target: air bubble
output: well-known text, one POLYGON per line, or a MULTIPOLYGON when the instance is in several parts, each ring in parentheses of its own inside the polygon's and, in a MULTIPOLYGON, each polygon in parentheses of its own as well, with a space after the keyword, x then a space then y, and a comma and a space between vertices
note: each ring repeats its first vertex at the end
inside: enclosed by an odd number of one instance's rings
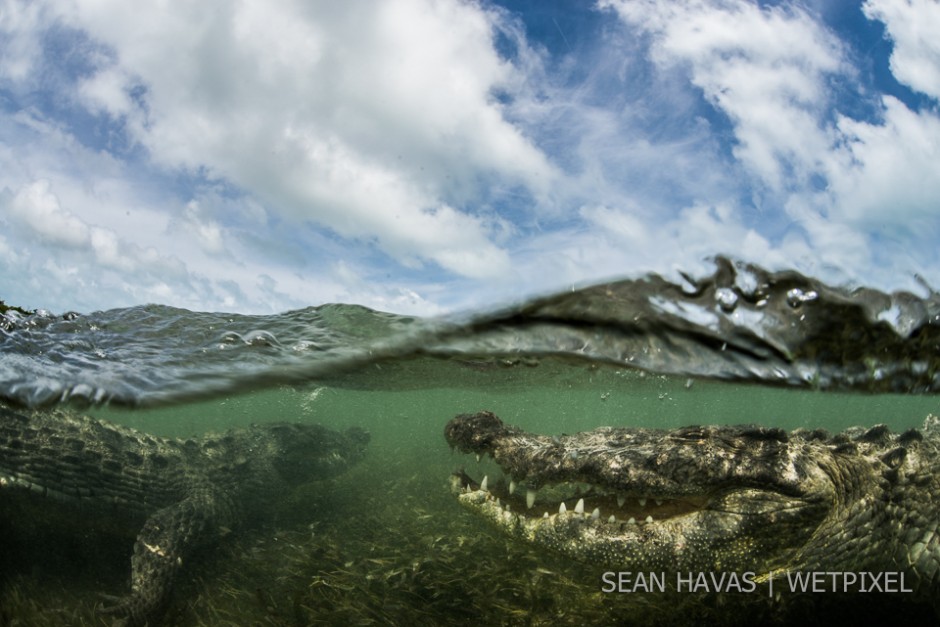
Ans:
POLYGON ((716 290, 716 300, 718 301, 719 305, 723 311, 728 312, 734 311, 738 302, 738 296, 731 288, 720 288, 716 290))
POLYGON ((798 288, 792 288, 787 293, 787 302, 791 307, 796 308, 800 307, 803 303, 812 301, 818 298, 817 292, 812 290, 805 292, 798 288))

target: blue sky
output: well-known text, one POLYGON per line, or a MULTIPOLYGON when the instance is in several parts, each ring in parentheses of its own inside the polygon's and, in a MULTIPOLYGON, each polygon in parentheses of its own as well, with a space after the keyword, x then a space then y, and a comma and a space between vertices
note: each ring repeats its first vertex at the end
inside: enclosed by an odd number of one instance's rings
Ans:
POLYGON ((0 299, 29 307, 85 311, 153 302, 200 310, 268 313, 329 302, 352 302, 394 312, 427 314, 489 306, 611 277, 708 272, 710 258, 720 253, 773 268, 793 268, 834 283, 923 292, 915 277, 940 286, 940 38, 940 5, 932 0, 893 0, 790 2, 607 0, 588 2, 533 1, 383 0, 313 3, 298 0, 180 3, 107 0, 0 0, 0 299))

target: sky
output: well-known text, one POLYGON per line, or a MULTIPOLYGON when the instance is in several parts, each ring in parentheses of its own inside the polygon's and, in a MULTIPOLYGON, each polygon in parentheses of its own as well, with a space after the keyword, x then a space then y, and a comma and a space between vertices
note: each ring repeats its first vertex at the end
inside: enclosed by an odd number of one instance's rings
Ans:
POLYGON ((940 285, 940 4, 934 0, 812 0, 751 3, 745 0, 500 0, 344 0, 210 0, 172 3, 160 0, 0 0, 0 299, 23 307, 85 312, 154 302, 194 310, 266 314, 331 302, 355 303, 386 311, 426 315, 491 307, 579 285, 648 273, 705 275, 717 254, 775 269, 795 269, 833 284, 925 292, 940 285))

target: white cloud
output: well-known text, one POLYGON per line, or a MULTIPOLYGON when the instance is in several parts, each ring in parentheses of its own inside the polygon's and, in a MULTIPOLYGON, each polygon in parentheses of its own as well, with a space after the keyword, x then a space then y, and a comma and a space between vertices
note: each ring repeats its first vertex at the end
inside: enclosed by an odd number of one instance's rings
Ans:
POLYGON ((940 99, 940 39, 937 35, 940 30, 940 4, 933 0, 867 0, 862 7, 869 19, 879 20, 885 24, 888 35, 895 44, 890 62, 892 72, 899 81, 935 99, 940 99))
POLYGON ((106 112, 114 116, 126 116, 133 113, 134 105, 127 86, 131 83, 131 79, 117 68, 109 68, 99 71, 94 75, 83 80, 78 87, 78 96, 91 111, 98 112, 106 112))
POLYGON ((792 176, 802 184, 817 167, 819 158, 829 150, 831 141, 822 128, 822 118, 829 104, 826 75, 847 70, 839 41, 802 10, 788 5, 763 8, 753 3, 725 0, 667 3, 650 0, 639 1, 603 0, 600 6, 615 9, 624 21, 653 35, 652 58, 661 66, 681 65, 688 68, 691 82, 701 89, 706 99, 730 118, 735 127, 735 156, 765 184, 776 192, 793 183, 792 176))
POLYGON ((40 180, 17 191, 9 205, 9 211, 11 215, 18 218, 41 238, 53 244, 60 244, 75 248, 88 245, 90 232, 89 227, 71 213, 60 208, 58 200, 50 191, 48 180, 40 180))
POLYGON ((5 205, 6 213, 11 219, 8 227, 19 236, 18 240, 22 245, 38 244, 52 254, 62 250, 62 258, 76 260, 84 265, 90 262, 106 270, 114 270, 124 273, 136 273, 145 265, 152 270, 161 265, 174 270, 178 269, 176 261, 162 258, 151 251, 143 251, 136 246, 122 241, 113 230, 87 223, 70 211, 62 208, 59 199, 52 189, 49 180, 38 180, 19 188, 5 205))
POLYGON ((605 233, 616 238, 635 245, 649 240, 650 234, 646 224, 635 216, 623 211, 619 211, 603 206, 586 206, 581 208, 580 215, 589 222, 594 224, 605 233))
POLYGON ((183 212, 183 227, 194 236, 203 250, 210 255, 217 255, 227 251, 224 241, 223 229, 216 221, 202 217, 202 211, 199 201, 192 199, 186 206, 183 212))
POLYGON ((479 180, 494 177, 544 191, 552 176, 552 167, 526 137, 504 119, 492 91, 511 88, 516 70, 494 51, 493 23, 497 16, 473 4, 443 0, 392 0, 383 3, 351 2, 338 5, 284 1, 273 3, 197 3, 178 6, 171 13, 160 3, 88 2, 77 0, 66 14, 70 23, 112 48, 117 60, 83 81, 79 94, 93 107, 125 119, 135 138, 148 148, 152 158, 170 168, 203 169, 244 189, 293 220, 312 220, 346 237, 373 241, 381 250, 406 263, 429 258, 449 270, 471 276, 491 276, 505 271, 506 253, 493 243, 486 221, 457 206, 480 200, 479 180))
POLYGON ((913 112, 894 97, 884 96, 883 122, 875 124, 842 117, 837 127, 844 138, 843 150, 829 154, 828 174, 832 193, 836 200, 831 204, 833 213, 850 222, 866 225, 894 224, 902 226, 911 223, 917 229, 915 219, 936 218, 938 210, 937 200, 940 196, 940 179, 937 175, 937 165, 940 161, 940 118, 931 110, 913 112))
POLYGON ((0 62, 0 79, 19 81, 28 80, 41 51, 37 35, 41 30, 40 26, 47 21, 45 7, 40 3, 23 0, 6 0, 0 10, 0 62))
MULTIPOLYGON (((844 45, 816 16, 795 4, 761 6, 755 3, 724 0, 702 0, 680 3, 603 0, 601 6, 614 9, 625 23, 651 36, 650 57, 661 71, 682 68, 707 101, 730 119, 734 135, 733 154, 752 178, 739 181, 740 190, 751 188, 757 206, 774 213, 775 226, 752 220, 777 238, 780 246, 802 259, 816 258, 814 270, 836 280, 877 281, 893 287, 916 271, 926 272, 937 258, 932 248, 916 246, 909 253, 917 262, 884 268, 886 243, 900 234, 937 233, 936 202, 940 186, 934 171, 940 152, 940 121, 935 110, 912 111, 897 99, 884 95, 881 120, 857 120, 839 111, 842 96, 832 86, 839 81, 850 84, 857 78, 844 45)), ((872 1, 866 4, 867 16, 884 20, 896 47, 891 64, 899 79, 927 93, 937 93, 940 44, 929 34, 940 13, 937 3, 872 1)), ((754 247, 731 239, 726 247, 735 254, 760 261, 765 243, 758 239, 754 247)), ((705 205, 715 206, 715 199, 701 198, 705 205)))
MULTIPOLYGON (((0 115, 0 256, 10 268, 0 280, 0 296, 26 305, 82 309, 157 301, 198 309, 269 312, 329 301, 353 302, 404 312, 430 313, 457 306, 474 306, 612 276, 675 269, 708 271, 701 259, 723 252, 775 267, 851 269, 827 275, 895 287, 900 267, 937 267, 935 207, 940 122, 933 108, 912 109, 896 98, 860 95, 878 114, 859 120, 838 109, 857 80, 853 52, 804 4, 701 0, 674 2, 603 0, 600 31, 555 59, 525 41, 525 26, 493 4, 450 0, 403 0, 312 3, 296 0, 182 3, 76 0, 37 2, 9 0, 0 11, 0 85, 10 97, 0 115), (512 62, 496 53, 500 49, 515 48, 512 62)), ((935 6, 869 0, 866 15, 884 21, 895 46, 891 67, 900 81, 936 98, 937 44, 928 36, 935 6)))
POLYGON ((146 182, 106 153, 89 150, 60 128, 31 112, 0 119, 0 263, 0 296, 8 302, 58 311, 95 309, 156 302, 194 309, 269 313, 325 302, 355 302, 375 307, 395 304, 404 313, 433 313, 441 310, 434 302, 407 295, 426 286, 417 280, 410 289, 394 281, 368 286, 365 281, 351 285, 330 266, 337 257, 357 258, 356 248, 322 238, 316 239, 292 225, 274 229, 267 211, 249 198, 232 198, 222 189, 205 187, 186 204, 164 190, 161 179, 146 182), (38 171, 46 176, 33 178, 38 171))

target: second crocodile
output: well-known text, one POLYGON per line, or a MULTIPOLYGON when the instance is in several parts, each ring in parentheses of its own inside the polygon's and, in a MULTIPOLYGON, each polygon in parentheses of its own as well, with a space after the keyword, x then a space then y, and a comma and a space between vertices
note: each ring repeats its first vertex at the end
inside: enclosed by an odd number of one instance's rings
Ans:
POLYGON ((8 499, 29 499, 76 508, 82 517, 93 513, 105 518, 128 519, 139 528, 131 562, 131 592, 126 596, 112 598, 112 605, 103 610, 123 625, 155 624, 165 608, 175 578, 194 550, 215 541, 252 518, 264 517, 279 492, 292 485, 337 475, 360 459, 370 438, 367 432, 353 427, 342 433, 318 425, 270 423, 187 440, 156 437, 132 429, 59 410, 30 412, 28 416, 0 406, 0 506, 8 499))

